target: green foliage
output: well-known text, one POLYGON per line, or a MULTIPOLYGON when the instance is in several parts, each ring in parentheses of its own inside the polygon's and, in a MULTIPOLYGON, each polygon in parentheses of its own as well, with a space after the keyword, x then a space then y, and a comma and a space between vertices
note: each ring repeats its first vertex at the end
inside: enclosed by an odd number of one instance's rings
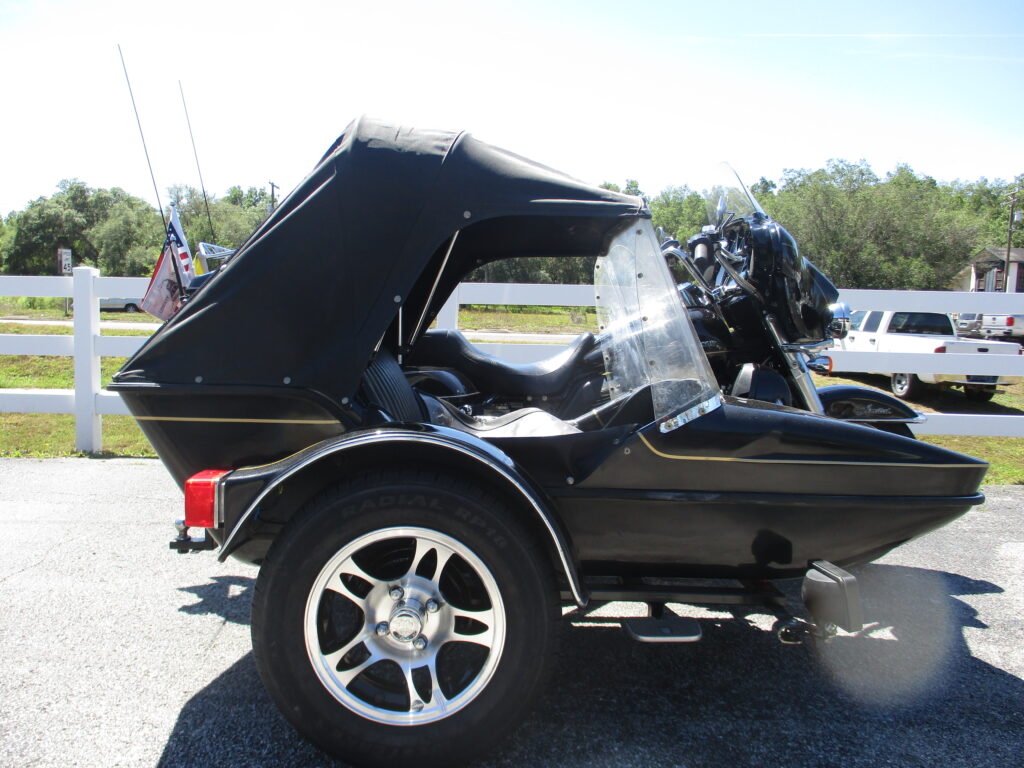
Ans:
POLYGON ((198 243, 203 241, 231 248, 239 247, 268 215, 269 196, 262 190, 251 187, 244 193, 236 186, 230 188, 226 197, 219 200, 213 195, 204 200, 203 192, 192 187, 178 185, 168 189, 171 200, 176 203, 181 223, 194 253, 198 248, 198 243), (207 213, 207 202, 209 206, 209 217, 207 213))
POLYGON ((700 231, 701 227, 707 223, 707 212, 705 202, 701 195, 685 186, 680 187, 669 186, 649 202, 654 226, 664 228, 665 232, 679 240, 683 245, 690 236, 700 231))
POLYGON ((788 170, 779 190, 759 200, 771 216, 781 222, 795 237, 803 254, 824 271, 838 286, 849 288, 944 289, 985 241, 983 217, 970 212, 970 202, 958 195, 954 187, 939 184, 930 177, 918 177, 908 166, 900 165, 882 181, 867 164, 832 160, 822 170, 788 170))
POLYGON ((143 276, 150 274, 164 239, 162 222, 156 210, 140 199, 128 196, 112 205, 107 217, 92 229, 92 235, 99 255, 97 261, 102 273, 106 275, 143 276))
POLYGON ((465 279, 469 282, 569 284, 591 284, 593 280, 593 272, 596 256, 589 257, 528 257, 507 259, 489 263, 474 270, 465 279))
MULTIPOLYGON (((1005 247, 1009 212, 1005 201, 1013 185, 999 180, 941 184, 902 165, 881 179, 866 162, 833 160, 820 169, 787 170, 779 184, 762 177, 750 188, 767 212, 794 234, 804 255, 813 261, 841 288, 944 289, 980 248, 988 246, 1005 247)), ((165 237, 159 214, 144 201, 118 189, 92 189, 79 180, 64 180, 51 198, 40 198, 0 222, 0 267, 9 274, 55 274, 57 247, 71 247, 75 264, 96 265, 107 275, 148 275, 165 237)), ((220 200, 191 187, 180 185, 168 189, 193 251, 202 240, 233 248, 240 246, 268 215, 269 196, 264 188, 232 186, 220 200)), ((593 258, 539 258, 497 262, 481 267, 468 279, 493 282, 590 283, 593 258)), ((649 201, 654 224, 683 242, 707 222, 703 194, 686 186, 669 186, 649 201)), ((601 187, 643 197, 637 180, 627 179, 623 187, 607 181, 601 187)), ((1013 232, 1013 245, 1024 246, 1024 227, 1013 232)))
MULTIPOLYGON (((65 180, 60 183, 56 194, 33 201, 23 211, 11 213, 0 225, 0 267, 8 274, 56 274, 56 249, 71 248, 75 267, 84 264, 98 267, 104 275, 142 276, 150 274, 164 242, 164 226, 157 211, 146 202, 119 189, 92 189, 79 180, 65 180)), ((194 251, 201 240, 232 248, 240 245, 267 216, 269 197, 263 189, 251 188, 244 192, 238 187, 232 187, 224 200, 209 199, 209 213, 202 193, 191 187, 176 186, 169 189, 171 200, 177 204, 182 225, 194 251)))
POLYGON ((58 186, 58 192, 50 198, 40 198, 30 203, 26 209, 9 217, 0 240, 4 271, 10 274, 55 274, 57 248, 70 248, 73 253, 73 263, 97 266, 107 275, 141 275, 148 269, 140 261, 144 250, 152 251, 162 240, 160 219, 148 204, 118 188, 96 190, 77 180, 64 180, 58 186), (156 226, 156 237, 151 231, 156 226))

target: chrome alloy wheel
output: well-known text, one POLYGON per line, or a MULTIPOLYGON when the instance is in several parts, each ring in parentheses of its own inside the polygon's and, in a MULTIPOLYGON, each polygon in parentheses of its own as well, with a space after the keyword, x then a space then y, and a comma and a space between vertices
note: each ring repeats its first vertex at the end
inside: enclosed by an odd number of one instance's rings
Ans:
POLYGON ((304 613, 304 631, 307 654, 320 683, 344 706, 369 720, 394 725, 419 725, 447 718, 475 699, 486 687, 500 660, 505 641, 506 615, 496 580, 482 560, 460 541, 430 528, 396 527, 369 532, 346 544, 323 566, 310 591, 304 613))

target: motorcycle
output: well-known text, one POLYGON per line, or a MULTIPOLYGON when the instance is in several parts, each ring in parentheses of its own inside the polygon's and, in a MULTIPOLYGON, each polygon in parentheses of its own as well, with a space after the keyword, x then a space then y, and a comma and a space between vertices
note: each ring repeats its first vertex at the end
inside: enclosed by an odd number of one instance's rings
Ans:
POLYGON ((660 242, 643 200, 586 184, 459 132, 414 129, 363 118, 349 126, 309 175, 234 255, 127 361, 111 382, 181 488, 186 503, 169 548, 181 553, 209 550, 259 566, 251 620, 255 664, 271 696, 294 728, 327 752, 355 765, 463 765, 482 753, 525 717, 552 662, 562 609, 619 601, 646 603, 649 615, 621 620, 638 642, 694 642, 703 636, 699 619, 676 615, 667 605, 753 606, 778 615, 778 639, 791 643, 863 628, 856 577, 847 571, 955 519, 984 500, 979 488, 988 466, 979 459, 827 415, 839 398, 812 389, 805 360, 835 325, 834 290, 798 253, 794 241, 745 194, 723 194, 713 223, 685 246, 660 242), (458 284, 482 263, 503 258, 592 255, 599 336, 582 337, 554 362, 526 368, 432 357, 435 336, 425 331, 458 284), (535 406, 482 416, 478 409, 514 397, 544 404, 544 393, 563 393, 569 419, 535 406), (773 580, 802 578, 803 616, 794 615, 773 580), (680 290, 665 257, 680 260, 690 277, 680 290), (450 394, 466 380, 474 390, 450 394))
MULTIPOLYGON (((801 256, 793 236, 768 216, 734 170, 723 167, 724 182, 706 193, 710 223, 683 243, 660 232, 662 253, 679 274, 678 291, 720 387, 725 394, 793 407, 913 438, 909 425, 923 422, 925 417, 894 397, 874 389, 845 385, 816 387, 811 372, 828 373, 831 361, 818 353, 848 333, 850 309, 838 300, 838 291, 823 273, 801 256)), ((608 332, 582 334, 560 353, 535 363, 513 364, 479 350, 458 331, 440 329, 427 331, 408 360, 410 382, 477 416, 496 416, 533 405, 564 419, 576 419, 613 398, 606 375, 612 364, 607 357, 608 332)))

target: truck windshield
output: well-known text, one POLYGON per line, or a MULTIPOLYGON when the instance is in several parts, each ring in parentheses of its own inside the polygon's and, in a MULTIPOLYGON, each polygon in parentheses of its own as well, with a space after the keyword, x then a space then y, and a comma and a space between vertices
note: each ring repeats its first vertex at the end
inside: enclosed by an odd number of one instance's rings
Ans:
POLYGON ((932 335, 955 335, 950 318, 946 315, 939 313, 915 312, 895 312, 889 324, 888 332, 896 333, 932 335))

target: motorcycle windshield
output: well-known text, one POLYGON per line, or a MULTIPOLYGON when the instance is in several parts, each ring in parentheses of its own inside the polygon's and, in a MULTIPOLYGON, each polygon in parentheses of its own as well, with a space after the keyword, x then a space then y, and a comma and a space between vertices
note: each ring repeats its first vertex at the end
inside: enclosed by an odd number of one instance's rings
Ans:
POLYGON ((595 263, 595 296, 599 325, 607 340, 602 346, 608 378, 609 393, 613 400, 649 386, 651 390, 655 419, 662 422, 662 429, 679 427, 689 419, 679 417, 697 409, 701 414, 718 404, 719 390, 694 328, 682 303, 650 222, 641 219, 619 233, 595 263))
POLYGON ((755 214, 766 215, 761 206, 733 168, 727 163, 721 163, 714 171, 715 183, 704 195, 710 223, 719 227, 728 219, 752 218, 755 214))

